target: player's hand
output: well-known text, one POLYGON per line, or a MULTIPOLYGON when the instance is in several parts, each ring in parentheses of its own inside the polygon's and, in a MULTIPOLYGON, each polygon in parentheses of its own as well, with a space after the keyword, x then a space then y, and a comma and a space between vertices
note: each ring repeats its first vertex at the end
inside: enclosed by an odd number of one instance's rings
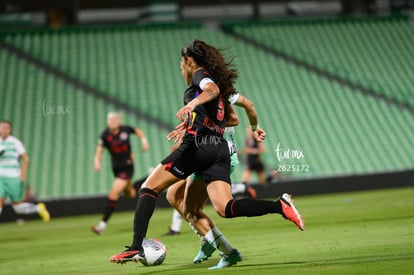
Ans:
POLYGON ((100 171, 100 166, 101 166, 99 162, 95 162, 94 168, 96 172, 100 171))
POLYGON ((149 150, 149 145, 147 140, 146 139, 142 141, 142 151, 146 152, 147 151, 149 150))
POLYGON ((264 141, 264 140, 266 136, 266 134, 264 130, 260 128, 257 128, 254 132, 254 136, 256 140, 260 142, 263 141, 264 141))
POLYGON ((174 143, 181 142, 183 137, 185 133, 186 128, 184 124, 185 123, 182 123, 178 125, 177 124, 176 128, 167 135, 167 140, 169 141, 173 139, 174 139, 174 143))
POLYGON ((21 173, 20 177, 20 181, 23 182, 25 182, 27 178, 25 173, 21 173))
POLYGON ((193 108, 190 106, 187 105, 185 106, 179 110, 176 114, 177 119, 181 120, 184 124, 185 127, 191 127, 192 119, 192 114, 193 108))

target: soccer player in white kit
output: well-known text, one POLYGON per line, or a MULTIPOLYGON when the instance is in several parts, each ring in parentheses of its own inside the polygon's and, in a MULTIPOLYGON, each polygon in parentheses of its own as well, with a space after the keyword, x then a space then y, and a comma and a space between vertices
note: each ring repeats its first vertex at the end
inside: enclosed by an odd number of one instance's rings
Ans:
POLYGON ((35 204, 28 202, 23 202, 24 194, 24 186, 23 184, 26 179, 29 159, 25 149, 21 141, 16 137, 11 135, 12 131, 12 123, 6 120, 0 121, 0 214, 1 214, 5 199, 9 196, 15 213, 27 215, 36 213, 46 222, 50 222, 50 215, 44 203, 35 204), (22 161, 22 166, 20 167, 19 159, 22 161))

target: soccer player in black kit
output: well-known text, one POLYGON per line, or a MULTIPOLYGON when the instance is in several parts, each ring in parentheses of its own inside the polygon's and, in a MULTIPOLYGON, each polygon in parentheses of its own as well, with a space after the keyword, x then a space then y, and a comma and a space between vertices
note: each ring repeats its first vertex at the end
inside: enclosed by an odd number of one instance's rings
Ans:
POLYGON ((140 129, 121 125, 120 115, 115 112, 108 113, 107 122, 108 128, 104 130, 100 137, 94 158, 96 171, 100 170, 102 154, 105 148, 110 152, 112 167, 115 179, 111 191, 109 192, 102 216, 102 219, 97 226, 92 226, 91 230, 98 235, 102 235, 107 227, 107 223, 111 215, 115 210, 117 206, 117 202, 122 192, 129 198, 135 198, 139 187, 133 185, 131 180, 134 170, 134 164, 130 141, 130 135, 135 134, 141 139, 142 149, 143 151, 147 151, 149 147, 148 142, 143 131, 140 129))
POLYGON ((195 172, 204 180, 211 203, 219 216, 227 218, 246 216, 259 216, 272 213, 277 213, 296 224, 299 229, 304 230, 304 224, 301 216, 294 206, 289 194, 284 194, 274 201, 246 199, 234 200, 231 193, 230 168, 230 158, 229 149, 226 141, 223 137, 226 121, 226 106, 229 96, 235 92, 234 84, 237 78, 237 72, 218 49, 199 40, 194 40, 182 48, 180 64, 182 76, 189 86, 184 94, 184 106, 176 113, 176 117, 183 122, 177 128, 185 128, 186 132, 179 147, 162 161, 151 173, 141 187, 134 219, 134 231, 132 244, 124 251, 109 258, 112 263, 124 263, 130 261, 141 261, 145 259, 142 243, 147 231, 149 222, 154 210, 156 201, 159 193, 179 180, 184 179, 195 172))
POLYGON ((249 182, 251 175, 254 170, 258 175, 259 183, 264 186, 267 182, 265 172, 265 167, 261 157, 264 151, 264 145, 256 140, 248 126, 246 129, 247 136, 246 141, 246 146, 244 152, 246 155, 246 165, 244 171, 243 170, 242 182, 247 185, 249 182))

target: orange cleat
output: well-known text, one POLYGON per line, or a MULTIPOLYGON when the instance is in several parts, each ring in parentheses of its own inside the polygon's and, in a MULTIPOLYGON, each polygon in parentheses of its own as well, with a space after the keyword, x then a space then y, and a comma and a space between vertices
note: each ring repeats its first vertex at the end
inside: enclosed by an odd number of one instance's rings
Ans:
POLYGON ((124 251, 118 254, 114 255, 110 257, 110 262, 119 264, 123 264, 130 261, 138 262, 145 259, 144 253, 138 250, 131 250, 131 248, 130 247, 126 247, 128 248, 124 251))
POLYGON ((282 207, 283 217, 293 222, 299 229, 303 231, 304 229, 304 222, 301 215, 297 209, 295 207, 292 199, 290 194, 284 193, 279 199, 280 202, 282 207))

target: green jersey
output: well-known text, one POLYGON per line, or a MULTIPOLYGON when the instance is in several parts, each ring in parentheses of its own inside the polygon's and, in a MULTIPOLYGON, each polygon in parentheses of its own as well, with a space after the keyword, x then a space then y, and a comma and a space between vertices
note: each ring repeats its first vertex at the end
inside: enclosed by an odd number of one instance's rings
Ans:
MULTIPOLYGON (((236 144, 235 137, 235 132, 234 127, 226 127, 225 130, 223 137, 225 138, 228 144, 230 153, 231 161, 231 166, 234 166, 239 164, 239 160, 238 160, 236 144)), ((229 98, 229 103, 231 104, 235 104, 239 98, 240 94, 238 93, 234 93, 236 94, 232 94, 229 98)))
POLYGON ((19 177, 21 173, 20 165, 19 162, 19 158, 21 155, 27 153, 23 145, 20 140, 13 136, 9 136, 5 139, 0 137, 0 176, 5 177, 19 177))

